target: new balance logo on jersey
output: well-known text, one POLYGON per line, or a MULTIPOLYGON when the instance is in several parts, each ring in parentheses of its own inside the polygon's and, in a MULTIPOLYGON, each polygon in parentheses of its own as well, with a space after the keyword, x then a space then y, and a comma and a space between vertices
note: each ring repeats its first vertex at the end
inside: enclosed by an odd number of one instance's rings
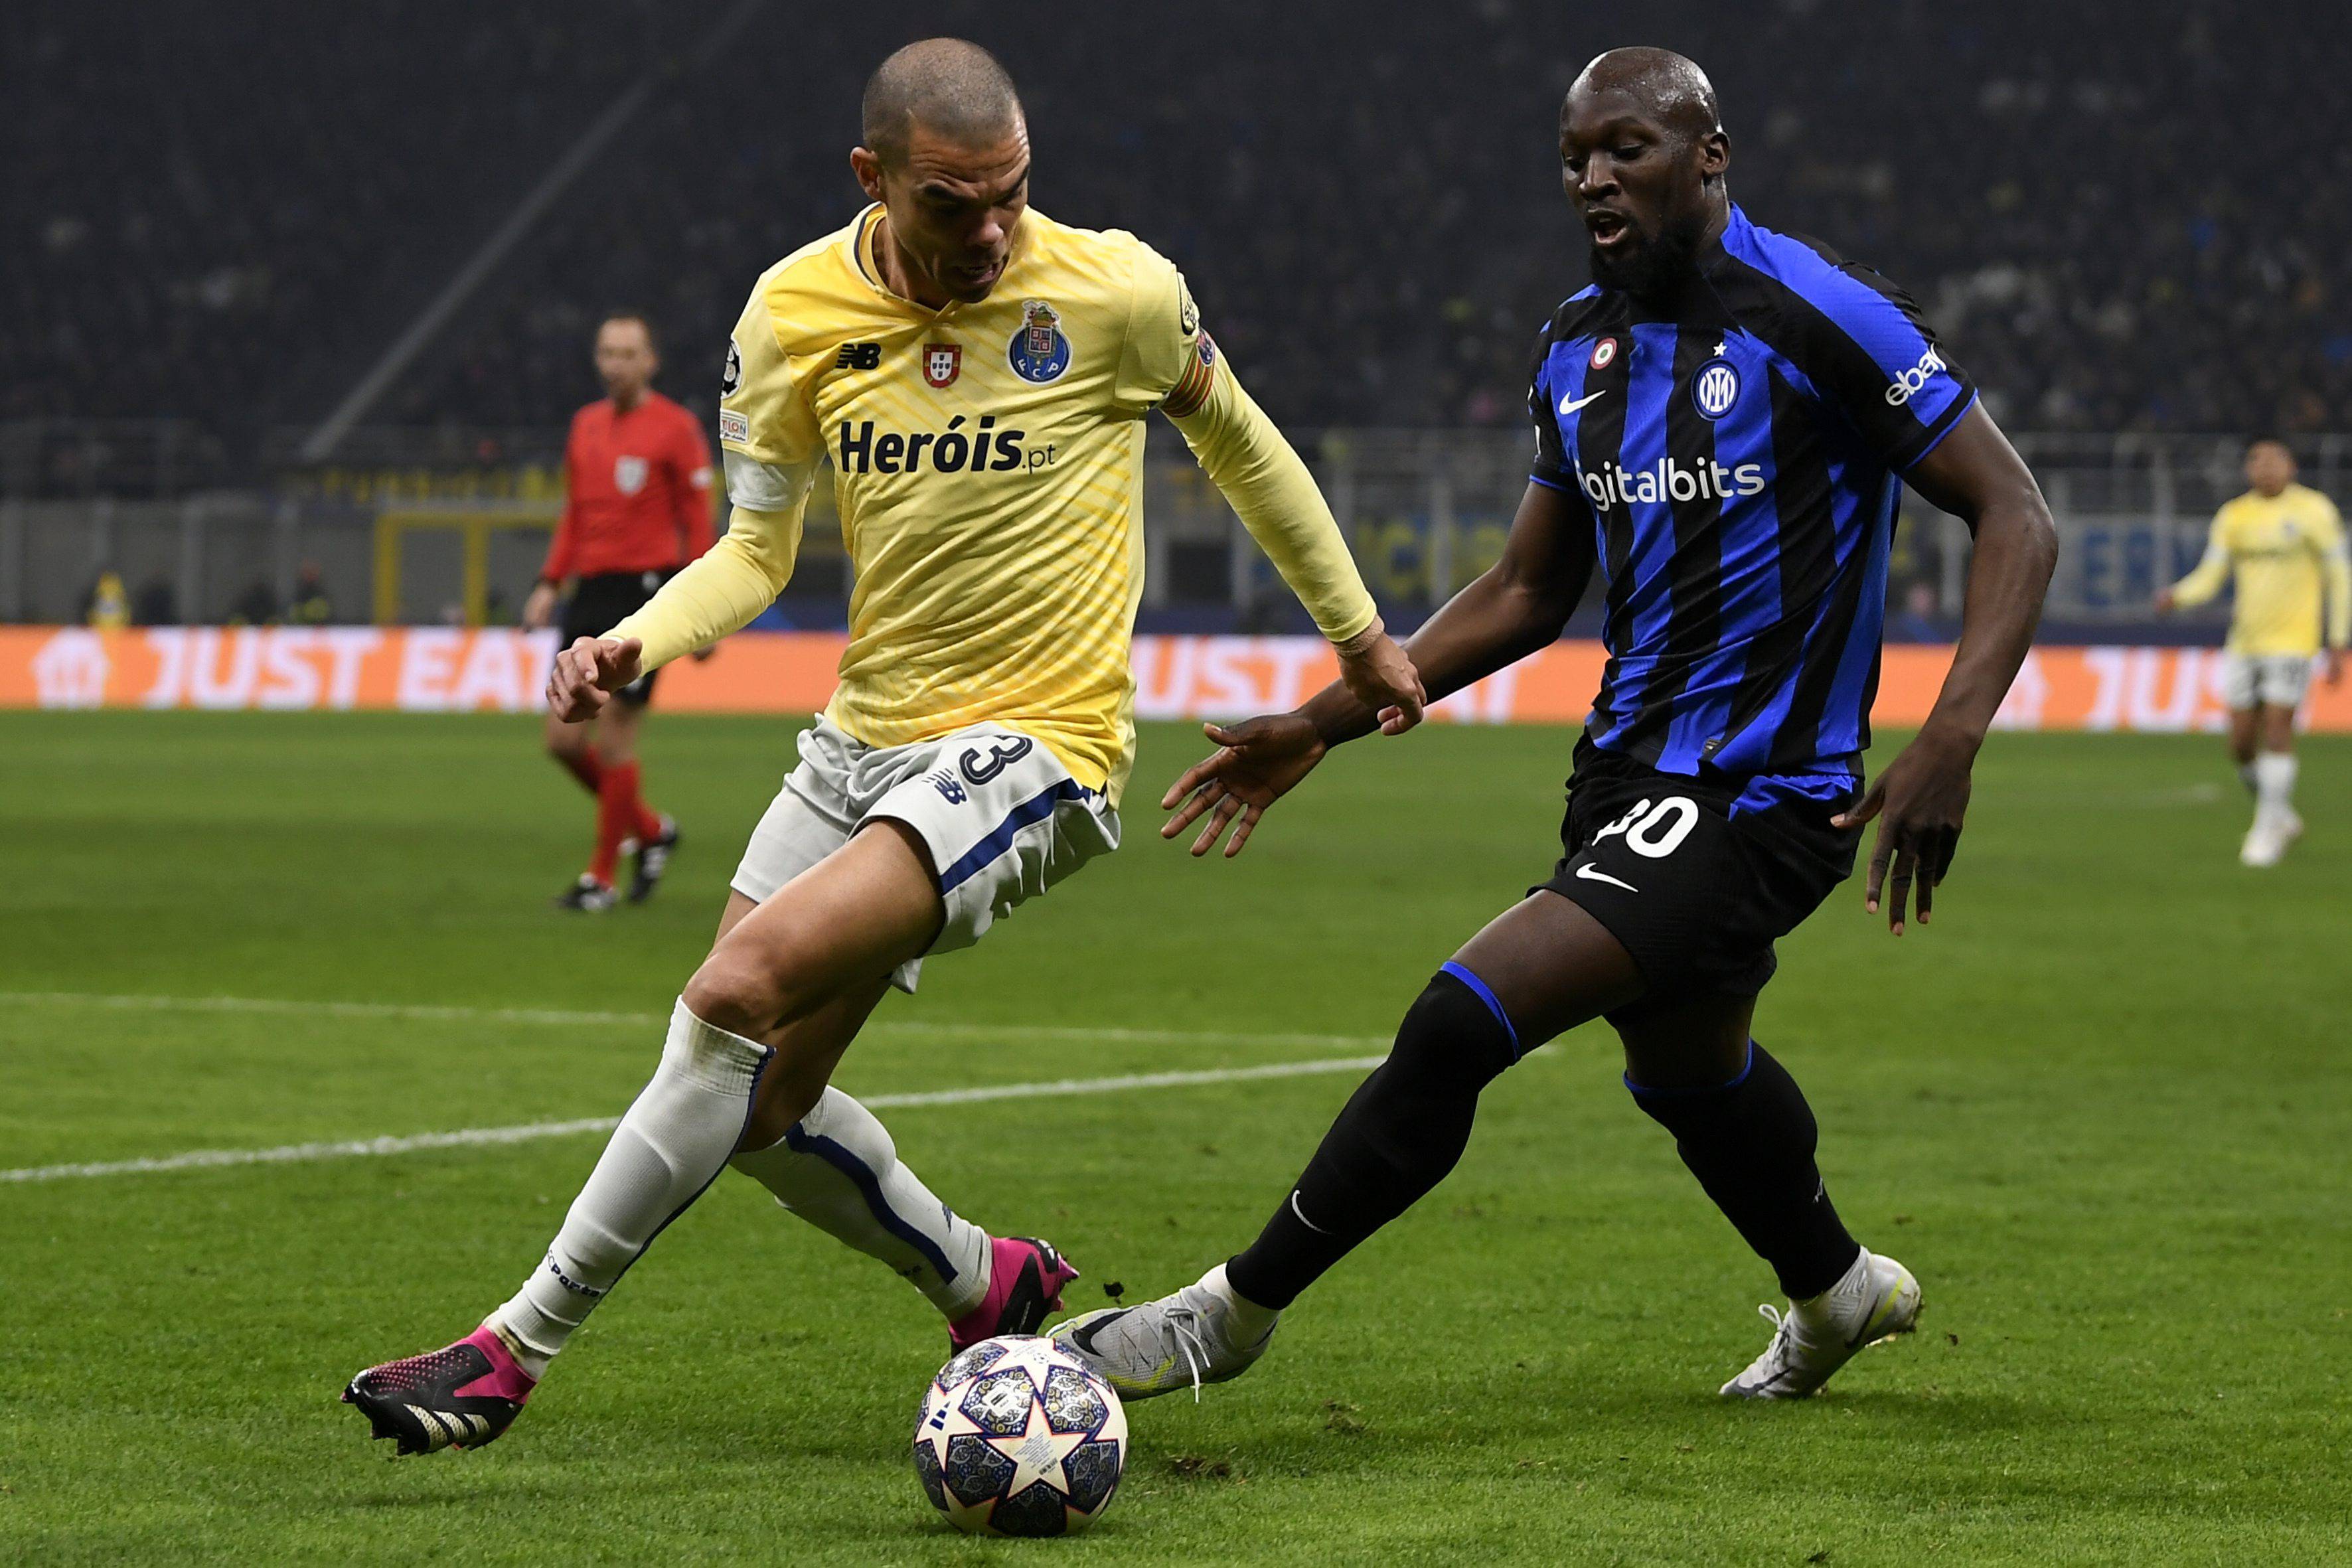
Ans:
POLYGON ((1598 471, 1579 468, 1580 484, 1595 507, 1755 496, 1766 489, 1767 479, 1761 464, 1745 463, 1730 468, 1709 458, 1694 467, 1669 456, 1641 470, 1627 470, 1612 462, 1604 462, 1598 471))
POLYGON ((1924 353, 1916 363, 1902 372, 1884 391, 1885 401, 1891 406, 1901 406, 1924 389, 1935 376, 1948 368, 1937 349, 1931 345, 1924 353))
POLYGON ((881 345, 877 342, 845 342, 840 349, 835 363, 835 368, 865 371, 878 369, 881 354, 881 345))

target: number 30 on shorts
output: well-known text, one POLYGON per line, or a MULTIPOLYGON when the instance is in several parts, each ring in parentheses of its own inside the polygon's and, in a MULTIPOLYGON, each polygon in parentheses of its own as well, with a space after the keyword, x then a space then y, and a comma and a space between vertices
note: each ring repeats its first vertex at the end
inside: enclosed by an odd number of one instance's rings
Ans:
POLYGON ((1654 803, 1644 799, 1620 818, 1599 831, 1594 837, 1595 846, 1612 836, 1622 835, 1628 846, 1648 858, 1664 858, 1681 845, 1697 821, 1699 810, 1688 797, 1670 796, 1654 803))

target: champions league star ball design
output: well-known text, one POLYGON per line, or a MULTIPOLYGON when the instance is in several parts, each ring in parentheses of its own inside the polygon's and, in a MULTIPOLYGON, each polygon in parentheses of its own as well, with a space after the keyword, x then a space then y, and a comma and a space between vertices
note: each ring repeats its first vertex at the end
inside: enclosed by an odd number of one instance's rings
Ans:
POLYGON ((1118 1396, 1101 1378, 1046 1337, 1006 1336, 985 1341, 957 1354, 943 1366, 926 1392, 913 1441, 913 1460, 927 1496, 950 1523, 967 1533, 1026 1537, 1075 1534, 1089 1527, 1108 1507, 1123 1471, 1128 1427, 1118 1396))

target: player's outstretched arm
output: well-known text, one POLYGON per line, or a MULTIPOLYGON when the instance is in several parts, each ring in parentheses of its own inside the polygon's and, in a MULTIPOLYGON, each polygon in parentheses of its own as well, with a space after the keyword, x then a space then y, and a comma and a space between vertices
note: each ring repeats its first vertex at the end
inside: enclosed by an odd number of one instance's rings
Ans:
POLYGON ((2215 598, 2229 578, 2231 561, 2225 521, 2226 510, 2212 520, 2207 547, 2195 568, 2179 582, 2158 590, 2153 604, 2158 614, 2167 614, 2177 607, 2200 605, 2215 598))
POLYGON ((788 510, 761 511, 739 505, 732 510, 729 532, 665 583, 653 598, 605 635, 641 637, 646 645, 646 668, 650 670, 742 628, 772 604, 790 581, 802 536, 804 494, 788 510))
POLYGON ((678 657, 702 648, 748 624, 772 604, 789 581, 801 533, 802 511, 798 505, 787 512, 761 512, 736 507, 728 535, 664 584, 654 598, 600 637, 581 637, 559 656, 547 689, 551 711, 567 722, 581 721, 602 710, 611 693, 678 657))
MULTIPOLYGON (((1578 496, 1540 484, 1530 484, 1517 513, 1502 558, 1432 616, 1404 647, 1432 700, 1463 688, 1556 641, 1582 595, 1595 563, 1591 520, 1578 496)), ((1392 734, 1408 726, 1399 709, 1369 701, 1343 680, 1335 682, 1292 713, 1257 717, 1237 725, 1204 727, 1220 749, 1182 774, 1163 796, 1162 808, 1175 813, 1162 829, 1163 837, 1175 837, 1205 815, 1207 818, 1190 851, 1203 856, 1231 826, 1225 856, 1237 855, 1265 809, 1301 781, 1330 748, 1380 729, 1392 734)))
POLYGON ((1865 908, 1876 914, 1885 901, 1891 931, 1901 935, 1914 891, 1919 922, 1928 922, 1933 893, 1952 863, 1969 800, 1973 760, 2030 647, 2057 557, 2058 542, 2047 506, 2031 473, 1993 421, 1979 405, 1906 476, 1931 503, 1963 519, 1975 541, 1958 644, 1939 696, 1917 736, 1874 781, 1856 807, 1837 818, 1839 826, 1880 823, 1865 881, 1865 908))
POLYGON ((1162 406, 1251 534, 1334 646, 1344 683, 1374 709, 1394 709, 1402 720, 1390 732, 1399 732, 1420 721, 1424 699, 1423 683, 1408 658, 1388 636, 1336 522, 1305 463, 1221 360, 1202 359, 1190 384, 1179 387, 1162 406))

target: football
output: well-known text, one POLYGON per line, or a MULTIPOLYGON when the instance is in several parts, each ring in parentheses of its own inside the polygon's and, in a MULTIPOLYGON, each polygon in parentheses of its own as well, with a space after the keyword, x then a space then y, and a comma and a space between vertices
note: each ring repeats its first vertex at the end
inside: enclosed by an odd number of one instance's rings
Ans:
POLYGON ((1128 1429, 1119 1399, 1108 1384, 1075 1357, 1044 1337, 1007 1336, 983 1342, 954 1355, 926 1389, 913 1441, 913 1459, 926 1496, 950 1523, 966 1533, 1024 1537, 1075 1534, 1087 1529, 1107 1510, 1122 1476, 1128 1429))

